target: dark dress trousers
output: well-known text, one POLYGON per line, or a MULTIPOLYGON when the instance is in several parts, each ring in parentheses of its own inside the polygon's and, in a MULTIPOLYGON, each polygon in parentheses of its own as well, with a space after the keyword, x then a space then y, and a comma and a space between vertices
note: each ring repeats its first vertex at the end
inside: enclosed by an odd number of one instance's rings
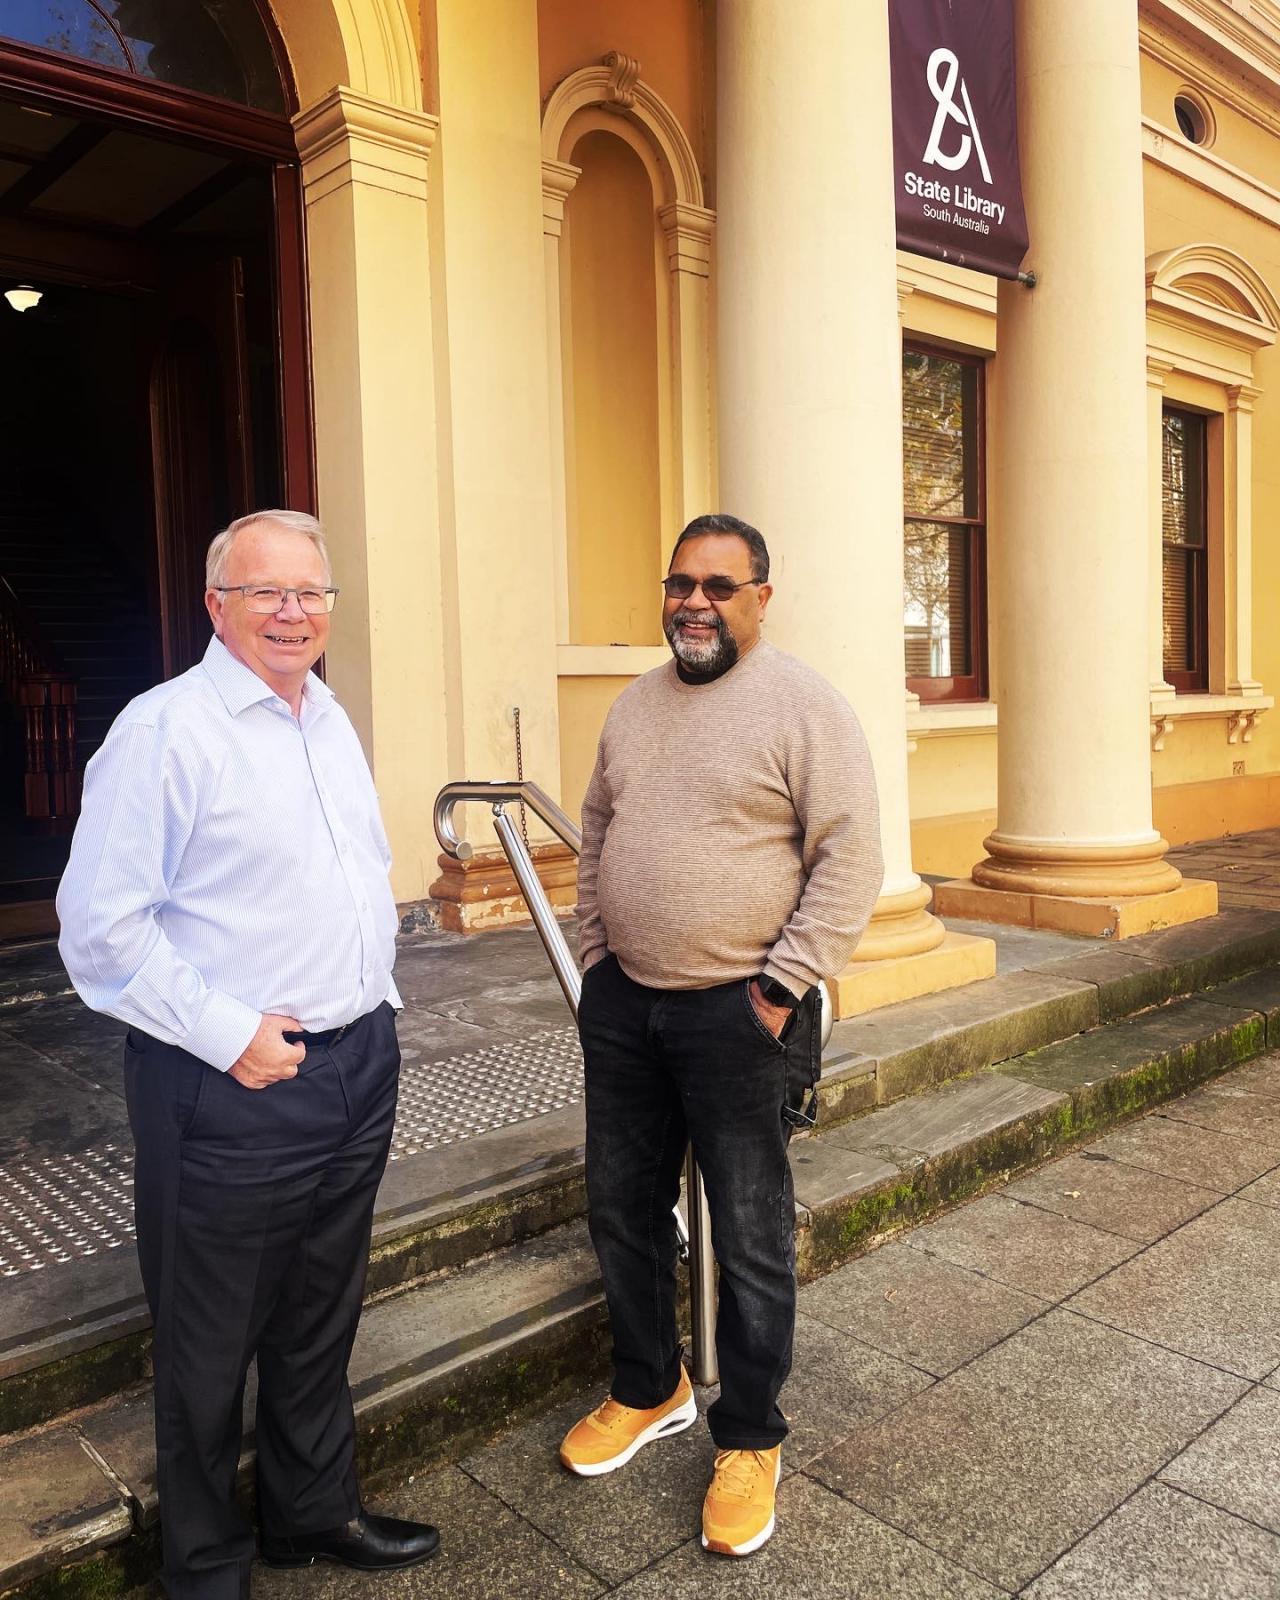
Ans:
POLYGON ((166 1586, 173 1600, 240 1600, 246 1593, 255 1537, 235 1497, 246 1373, 256 1355, 258 1382, 255 1431, 259 1513, 264 1533, 281 1536, 337 1528, 358 1513, 352 1402, 345 1373, 361 1310, 375 1195, 390 1148, 400 1063, 394 1008, 385 1002, 333 1039, 303 1037, 308 1049, 296 1077, 255 1092, 179 1048, 131 1029, 125 1047, 126 1092, 136 1151, 135 1194, 139 1256, 153 1321, 157 1454, 166 1586))

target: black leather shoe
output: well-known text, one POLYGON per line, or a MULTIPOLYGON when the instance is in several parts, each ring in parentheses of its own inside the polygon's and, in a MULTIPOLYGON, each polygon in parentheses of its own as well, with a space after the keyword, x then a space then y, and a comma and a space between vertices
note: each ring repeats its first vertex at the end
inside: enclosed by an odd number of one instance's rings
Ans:
POLYGON ((260 1558, 271 1567, 308 1567, 319 1558, 363 1570, 386 1571, 408 1568, 426 1560, 437 1552, 440 1543, 438 1531, 430 1525, 371 1513, 362 1509, 357 1517, 342 1527, 322 1532, 298 1534, 285 1537, 263 1537, 260 1544, 260 1558))

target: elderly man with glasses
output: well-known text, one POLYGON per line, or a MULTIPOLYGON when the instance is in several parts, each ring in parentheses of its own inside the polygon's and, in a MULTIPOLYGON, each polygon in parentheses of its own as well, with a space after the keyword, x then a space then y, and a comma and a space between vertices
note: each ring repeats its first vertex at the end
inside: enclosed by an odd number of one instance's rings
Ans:
POLYGON ((247 1593, 254 1534, 235 1500, 246 1367, 257 1359, 256 1450, 262 1556, 274 1565, 305 1566, 320 1557, 371 1570, 413 1566, 439 1546, 435 1529, 365 1512, 355 1483, 353 1410, 345 1372, 360 1314, 374 1200, 389 1150, 399 1073, 393 969, 397 915, 387 876, 390 857, 368 766, 350 721, 312 668, 326 646, 335 596, 323 534, 313 517, 271 509, 237 520, 210 544, 205 598, 214 633, 201 664, 131 701, 86 769, 83 809, 58 897, 63 960, 82 999, 130 1025, 124 1049, 125 1086, 136 1151, 135 1204, 139 1261, 154 1324, 155 1423, 165 1582, 173 1600, 238 1600, 247 1593))
POLYGON ((621 1468, 644 1445, 688 1428, 698 1415, 677 1339, 674 1206, 687 1141, 703 1172, 719 1269, 717 1346, 722 1387, 707 1416, 718 1454, 702 1517, 704 1547, 726 1555, 748 1555, 770 1538, 786 1423, 777 1400, 790 1367, 795 1310, 794 1201, 786 1148, 792 1128, 811 1123, 820 1055, 817 981, 842 969, 868 922, 883 878, 875 781, 865 738, 847 701, 813 670, 760 638, 771 593, 768 548, 757 530, 731 516, 698 517, 679 535, 664 584, 663 628, 675 659, 634 682, 609 711, 584 805, 579 881, 580 954, 585 969, 579 1016, 586 1071, 586 1174, 591 1234, 599 1258, 612 1323, 614 1375, 608 1399, 567 1433, 559 1453, 565 1468, 588 1478, 621 1468))

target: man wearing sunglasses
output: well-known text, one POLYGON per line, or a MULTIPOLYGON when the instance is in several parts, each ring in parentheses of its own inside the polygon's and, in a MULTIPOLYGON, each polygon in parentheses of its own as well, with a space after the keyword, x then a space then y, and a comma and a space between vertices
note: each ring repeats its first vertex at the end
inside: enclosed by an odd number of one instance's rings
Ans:
POLYGON ((123 1073, 135 1148, 135 1209, 139 1264, 154 1324, 155 1424, 165 1583, 172 1600, 242 1600, 255 1540, 235 1496, 246 1366, 257 1356, 257 1485, 264 1560, 305 1567, 320 1557, 367 1569, 410 1567, 437 1549, 435 1529, 365 1512, 355 1482, 353 1409, 345 1372, 360 1314, 374 1200, 389 1151, 399 1072, 393 969, 397 915, 387 876, 390 858, 368 767, 351 723, 312 669, 327 644, 335 596, 323 534, 311 516, 266 510, 235 522, 210 544, 205 601, 215 633, 200 664, 127 705, 86 769, 83 808, 58 898, 63 960, 82 999, 128 1024, 123 1073))
POLYGON ((579 1023, 585 1059, 589 1220, 612 1320, 614 1375, 608 1399, 568 1432, 559 1455, 569 1471, 592 1477, 621 1467, 645 1444, 683 1430, 697 1418, 677 1336, 674 1208, 686 1142, 691 1142, 705 1182, 720 1273, 717 1342, 722 1389, 707 1418, 719 1453, 703 1509, 703 1546, 726 1555, 747 1555, 770 1538, 786 1422, 776 1402, 790 1366, 795 1309, 793 1192, 786 1150, 791 1131, 812 1121, 820 1051, 817 982, 845 966, 868 921, 883 879, 876 788, 866 741, 850 706, 818 673, 760 638, 771 591, 766 541, 744 521, 721 514, 697 518, 679 535, 664 583, 663 628, 675 660, 632 683, 609 712, 584 805, 579 881, 580 950, 584 971, 579 1023))

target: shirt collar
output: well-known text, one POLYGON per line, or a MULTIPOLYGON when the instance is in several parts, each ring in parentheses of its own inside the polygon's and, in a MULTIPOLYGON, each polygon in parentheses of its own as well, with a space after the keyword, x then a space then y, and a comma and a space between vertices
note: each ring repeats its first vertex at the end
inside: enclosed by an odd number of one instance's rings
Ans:
MULTIPOLYGON (((236 716, 251 705, 279 698, 274 690, 254 672, 230 653, 215 634, 211 638, 203 659, 203 666, 231 716, 236 716)), ((333 691, 314 674, 310 672, 304 682, 303 699, 319 713, 334 697, 333 691)))

